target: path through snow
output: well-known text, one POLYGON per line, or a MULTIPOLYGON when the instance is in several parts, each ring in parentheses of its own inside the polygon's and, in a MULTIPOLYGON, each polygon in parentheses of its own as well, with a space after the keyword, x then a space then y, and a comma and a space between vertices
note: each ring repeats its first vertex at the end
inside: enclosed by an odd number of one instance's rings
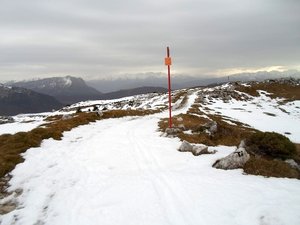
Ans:
MULTIPOLYGON (((220 224, 224 225, 259 224, 281 224, 296 225, 300 224, 300 181, 293 179, 264 178, 259 176, 242 175, 242 170, 227 171, 215 169, 211 167, 215 160, 232 152, 234 148, 221 146, 213 148, 219 151, 214 155, 204 155, 196 157, 189 153, 183 153, 176 150, 181 142, 176 138, 172 139, 163 137, 157 131, 157 124, 160 118, 168 114, 164 113, 143 117, 132 117, 104 120, 76 128, 69 132, 65 132, 62 141, 45 140, 40 148, 30 149, 24 154, 25 162, 18 165, 12 173, 11 190, 22 188, 23 192, 19 197, 20 206, 14 211, 0 218, 1 225, 15 224, 30 225, 35 224, 60 225, 64 224, 73 225, 117 225, 136 224, 151 225, 155 224, 164 225, 220 224)), ((193 102, 195 95, 191 95, 189 105, 193 102)))

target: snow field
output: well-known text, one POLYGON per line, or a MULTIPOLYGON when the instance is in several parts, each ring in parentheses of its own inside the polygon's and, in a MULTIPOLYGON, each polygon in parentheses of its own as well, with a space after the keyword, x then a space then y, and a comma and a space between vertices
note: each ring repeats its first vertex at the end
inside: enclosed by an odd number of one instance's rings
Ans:
MULTIPOLYGON (((10 191, 22 188, 23 192, 17 199, 20 204, 16 210, 0 217, 1 225, 13 224, 18 225, 36 224, 55 225, 68 224, 73 225, 86 224, 91 225, 95 224, 112 225, 122 224, 165 225, 220 224, 229 225, 277 224, 296 225, 300 224, 300 181, 294 179, 264 178, 260 176, 243 175, 241 170, 235 170, 227 171, 215 169, 211 166, 216 160, 229 154, 234 151, 235 147, 220 146, 211 148, 218 150, 216 154, 196 157, 189 153, 178 152, 177 148, 181 145, 179 139, 162 137, 157 130, 157 124, 160 118, 167 116, 167 112, 143 117, 132 117, 104 120, 78 127, 66 133, 61 141, 45 140, 39 148, 30 149, 24 154, 25 162, 18 165, 12 174, 10 191)), ((186 107, 176 112, 180 113, 187 109, 196 97, 196 92, 192 92, 186 107)))
POLYGON ((15 121, 16 122, 12 123, 0 124, 0 135, 5 134, 14 134, 18 132, 26 132, 31 130, 45 123, 44 118, 37 116, 31 118, 25 115, 22 115, 14 117, 15 121))
MULTIPOLYGON (((266 178, 259 176, 243 175, 241 170, 235 170, 225 171, 212 168, 212 164, 218 159, 227 155, 234 151, 236 147, 219 146, 210 148, 219 151, 213 155, 204 155, 196 157, 189 153, 184 153, 177 151, 181 141, 177 138, 164 138, 157 130, 157 124, 160 118, 168 116, 167 112, 158 114, 142 117, 131 117, 103 120, 76 128, 66 133, 61 141, 57 141, 50 139, 43 141, 41 147, 29 149, 24 155, 25 163, 19 164, 12 172, 10 192, 22 188, 22 194, 16 198, 19 204, 17 209, 0 217, 0 225, 30 225, 35 224, 52 225, 71 224, 69 225, 96 224, 110 225, 129 224, 190 225, 194 224, 227 225, 280 225, 300 225, 300 180, 281 178, 266 178)), ((231 101, 231 106, 223 105, 223 102, 215 100, 211 108, 233 118, 244 120, 249 117, 249 124, 254 126, 253 118, 265 115, 254 104, 236 102, 231 101), (237 113, 232 108, 245 108, 245 104, 253 107, 237 113)), ((178 110, 173 114, 185 113, 197 97, 197 90, 191 90, 189 94, 189 99, 186 106, 178 110)), ((275 110, 271 103, 262 105, 264 111, 276 114, 279 122, 285 121, 285 117, 275 110)), ((1 204, 12 198, 11 196, 0 201, 1 204)), ((273 126, 270 121, 263 125, 273 126)), ((293 109, 297 112, 297 101, 293 109)), ((300 114, 293 113, 293 118, 300 114)), ((291 107, 287 108, 292 112, 291 107)))
POLYGON ((292 141, 296 143, 300 143, 300 101, 295 101, 287 103, 282 105, 278 104, 278 99, 272 99, 268 97, 261 91, 261 96, 257 97, 250 101, 238 101, 233 99, 228 103, 224 103, 222 100, 214 99, 212 103, 204 105, 210 109, 209 112, 201 107, 200 110, 212 114, 216 114, 226 116, 238 121, 249 125, 256 129, 263 131, 277 132, 288 137, 292 141), (269 116, 268 113, 272 113, 269 116))

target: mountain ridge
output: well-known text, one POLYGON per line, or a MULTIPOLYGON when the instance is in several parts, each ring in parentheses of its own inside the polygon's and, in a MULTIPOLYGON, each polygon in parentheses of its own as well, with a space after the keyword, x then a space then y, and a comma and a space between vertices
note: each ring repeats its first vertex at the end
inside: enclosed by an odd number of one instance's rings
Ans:
POLYGON ((13 87, 0 84, 0 114, 5 116, 10 115, 15 115, 21 113, 35 113, 47 111, 51 111, 54 109, 58 109, 64 105, 58 101, 54 97, 44 94, 38 93, 28 89, 17 87, 13 87))
POLYGON ((91 87, 86 85, 85 81, 81 78, 74 77, 70 76, 64 77, 54 77, 35 80, 27 81, 10 82, 9 85, 16 87, 20 87, 32 90, 36 92, 52 96, 61 102, 67 104, 69 104, 89 99, 98 99, 102 93, 91 87))
MULTIPOLYGON (((300 72, 296 70, 288 70, 283 72, 275 71, 262 71, 254 73, 246 73, 232 74, 227 76, 217 77, 214 76, 210 77, 206 76, 204 77, 200 77, 189 75, 171 75, 171 82, 172 90, 176 90, 184 88, 199 86, 206 86, 215 83, 221 83, 231 81, 261 81, 267 79, 274 79, 283 78, 287 77, 300 78, 300 72)), ((162 73, 148 73, 141 76, 136 76, 132 78, 128 77, 124 78, 119 78, 111 80, 103 79, 86 80, 86 84, 104 93, 112 92, 117 91, 123 89, 130 89, 138 87, 147 86, 158 86, 167 88, 168 85, 167 80, 167 75, 162 73)))

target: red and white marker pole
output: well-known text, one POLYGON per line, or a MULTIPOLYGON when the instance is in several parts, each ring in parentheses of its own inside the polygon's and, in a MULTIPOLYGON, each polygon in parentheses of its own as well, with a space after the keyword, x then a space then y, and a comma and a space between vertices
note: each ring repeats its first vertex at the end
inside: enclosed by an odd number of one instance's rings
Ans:
POLYGON ((172 109, 171 102, 172 101, 171 98, 171 84, 170 71, 170 67, 172 63, 171 60, 169 47, 167 47, 167 57, 165 59, 165 65, 168 66, 168 85, 169 101, 169 128, 172 128, 172 117, 171 113, 172 109))

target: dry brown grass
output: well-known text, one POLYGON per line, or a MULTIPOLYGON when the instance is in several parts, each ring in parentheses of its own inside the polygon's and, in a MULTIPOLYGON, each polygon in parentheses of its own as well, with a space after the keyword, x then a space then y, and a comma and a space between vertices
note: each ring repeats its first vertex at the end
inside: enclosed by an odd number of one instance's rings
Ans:
POLYGON ((253 84, 249 87, 247 87, 240 85, 235 88, 238 91, 244 92, 248 94, 253 96, 257 96, 259 95, 257 91, 258 90, 263 90, 272 94, 268 95, 272 98, 278 98, 276 97, 285 98, 291 101, 296 100, 300 100, 300 86, 294 86, 287 84, 279 83, 273 82, 275 83, 257 83, 253 84))
POLYGON ((179 91, 181 92, 177 92, 175 95, 175 96, 172 97, 172 103, 173 103, 177 102, 182 96, 183 98, 187 97, 187 91, 179 91))
MULTIPOLYGON (((203 125, 209 121, 208 119, 204 118, 189 114, 180 114, 176 116, 175 115, 172 119, 172 122, 174 127, 179 127, 183 125, 185 128, 185 130, 197 130, 199 126, 203 125), (180 117, 181 119, 179 119, 180 117), (182 121, 180 120, 182 119, 182 121)), ((159 126, 160 131, 165 131, 165 130, 168 126, 168 118, 165 118, 161 120, 160 119, 159 126)))
POLYGON ((300 155, 300 144, 296 144, 298 143, 295 144, 297 153, 300 155))
POLYGON ((204 113, 199 110, 200 106, 201 106, 200 103, 196 103, 192 105, 191 106, 188 110, 187 113, 189 114, 193 114, 204 115, 204 113))
MULTIPOLYGON (((229 124, 223 121, 223 117, 222 116, 214 115, 209 115, 210 119, 211 119, 216 122, 217 122, 218 129, 217 131, 210 139, 213 144, 214 145, 218 145, 237 146, 241 141, 241 140, 245 139, 250 136, 253 132, 256 132, 256 130, 244 126, 244 124, 235 125, 229 124)), ((238 123, 237 121, 236 124, 238 123)))
POLYGON ((300 179, 300 174, 298 170, 292 168, 286 163, 282 161, 278 160, 272 160, 257 156, 251 156, 247 163, 245 165, 243 169, 248 174, 256 175, 260 175, 268 177, 280 177, 295 178, 300 179))
POLYGON ((45 121, 49 121, 52 122, 50 121, 60 120, 62 117, 62 115, 57 115, 53 116, 50 116, 45 119, 45 121))
POLYGON ((246 93, 250 95, 255 97, 259 96, 259 93, 256 91, 258 90, 256 86, 255 88, 255 85, 250 85, 252 86, 248 87, 241 85, 239 85, 235 87, 235 90, 246 93))
POLYGON ((160 112, 162 110, 111 110, 103 112, 103 114, 102 118, 106 118, 104 119, 111 118, 118 118, 128 116, 143 116, 152 114, 160 112))
POLYGON ((294 159, 298 164, 300 164, 300 144, 295 143, 296 149, 296 155, 298 156, 294 157, 294 159))
MULTIPOLYGON (((229 124, 223 121, 223 117, 215 115, 207 115, 210 119, 191 114, 181 114, 173 118, 173 127, 179 127, 184 126, 185 130, 191 130, 193 134, 187 134, 182 131, 177 134, 177 135, 181 140, 185 140, 192 143, 200 143, 212 146, 221 145, 226 145, 230 146, 239 145, 240 141, 250 136, 255 130, 247 127, 241 126, 235 125, 229 124), (216 133, 212 135, 206 134, 204 125, 212 121, 218 122, 217 123, 218 128, 216 133), (176 120, 181 116, 182 121, 176 120)), ((159 123, 159 128, 163 133, 168 126, 168 119, 164 117, 159 123)), ((204 115, 204 113, 198 111, 197 107, 193 107, 189 109, 189 113, 195 113, 204 115)))

